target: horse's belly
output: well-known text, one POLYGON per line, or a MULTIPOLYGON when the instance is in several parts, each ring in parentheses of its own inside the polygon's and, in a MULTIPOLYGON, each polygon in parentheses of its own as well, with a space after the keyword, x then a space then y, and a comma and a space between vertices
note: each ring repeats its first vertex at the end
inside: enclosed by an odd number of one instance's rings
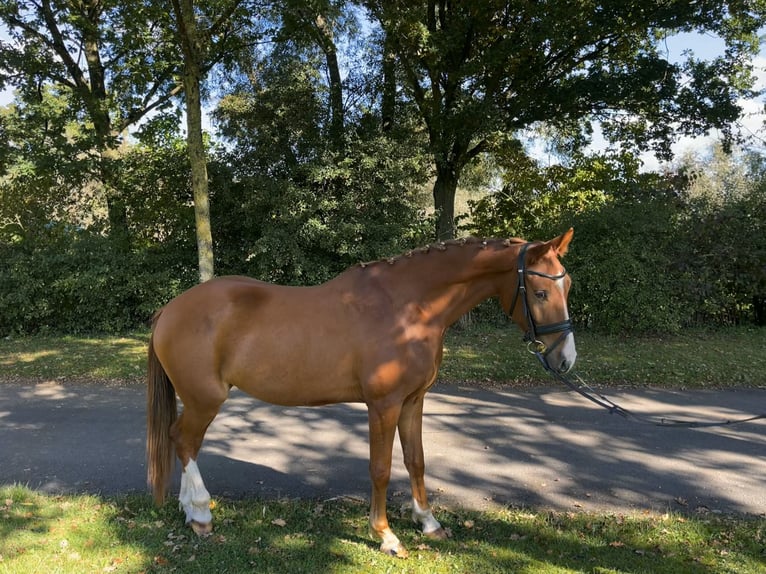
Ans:
POLYGON ((287 355, 277 352, 257 353, 248 360, 235 361, 223 376, 226 382, 263 401, 284 406, 317 405, 344 402, 362 402, 362 393, 358 382, 354 376, 351 357, 326 355, 317 361, 311 354, 291 353, 287 355))

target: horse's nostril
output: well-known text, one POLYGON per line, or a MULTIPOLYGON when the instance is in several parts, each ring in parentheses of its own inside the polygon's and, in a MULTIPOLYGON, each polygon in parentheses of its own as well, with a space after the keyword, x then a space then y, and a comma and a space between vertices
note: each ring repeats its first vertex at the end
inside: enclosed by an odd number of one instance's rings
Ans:
POLYGON ((563 359, 561 363, 559 368, 559 372, 564 373, 568 372, 570 370, 571 366, 571 365, 567 359, 563 359))

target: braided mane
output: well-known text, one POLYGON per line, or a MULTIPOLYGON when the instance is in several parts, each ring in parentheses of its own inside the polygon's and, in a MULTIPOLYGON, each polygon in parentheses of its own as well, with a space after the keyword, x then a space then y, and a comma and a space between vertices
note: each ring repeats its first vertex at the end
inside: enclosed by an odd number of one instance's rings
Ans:
POLYGON ((383 262, 392 265, 397 261, 406 258, 411 258, 416 255, 424 255, 434 251, 438 251, 442 252, 451 247, 459 247, 480 245, 483 249, 490 245, 502 244, 507 247, 518 244, 527 243, 524 239, 515 237, 506 239, 494 238, 487 238, 468 237, 436 242, 422 247, 413 249, 402 254, 391 257, 365 262, 360 262, 358 265, 363 268, 383 262))

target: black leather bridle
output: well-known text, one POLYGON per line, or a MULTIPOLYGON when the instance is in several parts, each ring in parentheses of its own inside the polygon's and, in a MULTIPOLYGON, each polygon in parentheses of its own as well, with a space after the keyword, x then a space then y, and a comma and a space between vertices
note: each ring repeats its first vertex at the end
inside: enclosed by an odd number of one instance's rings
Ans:
POLYGON ((527 299, 526 276, 531 275, 543 277, 554 281, 564 278, 567 274, 566 270, 556 276, 532 270, 526 268, 526 252, 531 244, 527 243, 521 246, 517 261, 517 287, 508 313, 511 317, 518 301, 521 298, 523 313, 528 326, 524 336, 524 341, 527 342, 529 351, 536 355, 546 370, 553 370, 547 360, 548 355, 561 344, 574 329, 570 319, 554 323, 543 325, 536 324, 527 299), (551 346, 547 346, 539 340, 539 336, 553 333, 561 333, 551 346))

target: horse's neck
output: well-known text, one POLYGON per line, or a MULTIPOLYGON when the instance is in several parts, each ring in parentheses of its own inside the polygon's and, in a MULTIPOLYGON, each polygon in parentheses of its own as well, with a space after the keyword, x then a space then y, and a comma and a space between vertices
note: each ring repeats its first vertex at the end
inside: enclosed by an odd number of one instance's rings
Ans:
POLYGON ((404 303, 416 303, 428 321, 448 326, 485 299, 498 295, 500 274, 510 272, 515 264, 515 256, 511 249, 514 244, 499 241, 465 245, 449 245, 442 253, 438 250, 423 254, 417 254, 402 263, 398 261, 391 265, 390 270, 400 285, 406 284, 407 288, 401 290, 400 294, 405 299, 404 303))

